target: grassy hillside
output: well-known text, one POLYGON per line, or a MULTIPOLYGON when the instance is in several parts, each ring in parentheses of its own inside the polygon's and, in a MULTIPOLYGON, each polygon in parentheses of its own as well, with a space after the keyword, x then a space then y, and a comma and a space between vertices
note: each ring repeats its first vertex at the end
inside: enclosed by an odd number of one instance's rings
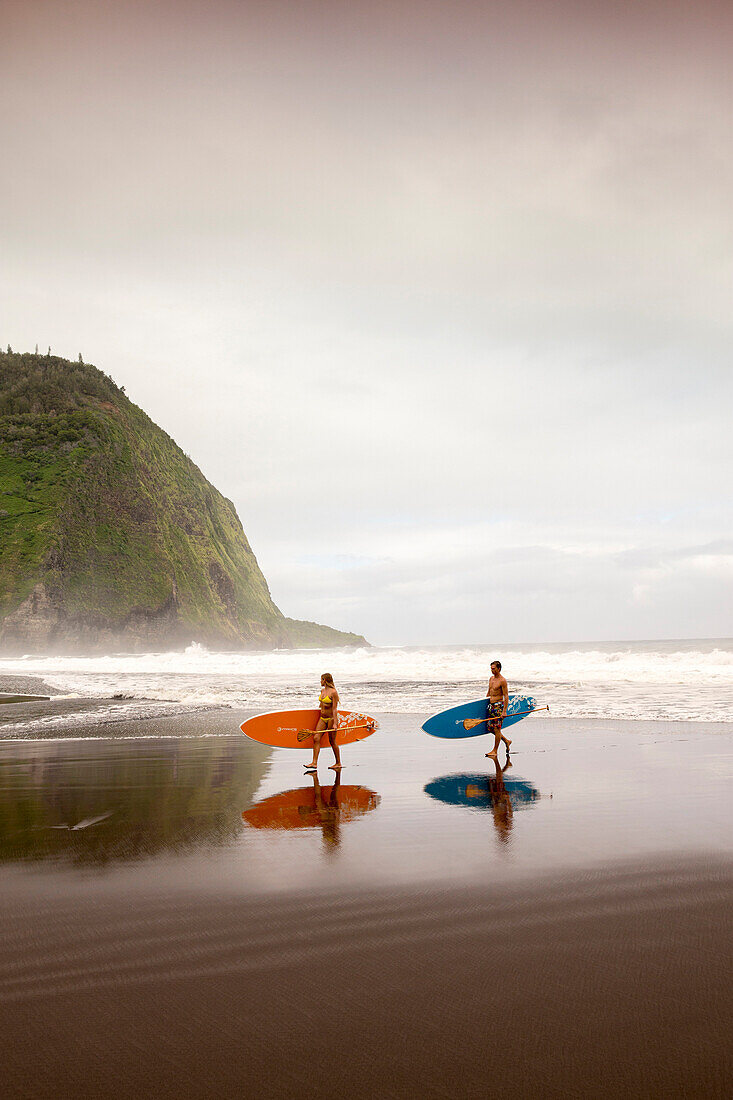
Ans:
POLYGON ((288 647, 293 648, 307 648, 328 647, 336 644, 346 646, 363 646, 367 644, 363 636, 352 633, 338 631, 334 632, 333 628, 312 622, 286 618, 285 621, 288 638, 288 647), (334 633, 339 634, 339 642, 334 641, 334 633))
POLYGON ((363 643, 363 639, 321 627, 316 631, 286 619, 274 603, 234 508, 171 439, 104 374, 95 367, 50 356, 0 353, 0 639, 3 648, 104 648, 116 643, 131 648, 192 640, 225 647, 363 643))

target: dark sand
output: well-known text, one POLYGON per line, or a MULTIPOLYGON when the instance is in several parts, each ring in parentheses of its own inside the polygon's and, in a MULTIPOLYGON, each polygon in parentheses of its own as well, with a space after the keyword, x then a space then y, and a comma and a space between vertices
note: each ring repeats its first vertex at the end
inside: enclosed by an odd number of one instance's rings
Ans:
POLYGON ((729 1097, 733 1091, 731 961, 733 870, 729 800, 731 734, 726 728, 671 724, 527 722, 520 728, 514 769, 514 811, 498 816, 474 772, 494 781, 483 739, 448 746, 423 737, 414 716, 383 716, 380 735, 347 751, 343 783, 368 788, 376 797, 371 810, 353 818, 313 817, 334 779, 323 762, 319 803, 297 752, 273 752, 237 737, 221 737, 241 715, 218 713, 115 725, 115 739, 0 743, 0 1050, 4 1094, 13 1097, 564 1097, 729 1097), (241 813, 270 804, 295 791, 303 827, 249 828, 241 813), (455 775, 470 777, 468 802, 447 802, 427 793, 455 775))
POLYGON ((1 1047, 5 1095, 32 1097, 248 1096, 407 1097, 553 1096, 722 1097, 731 1095, 730 915, 733 902, 733 865, 697 864, 598 870, 536 889, 382 892, 352 896, 308 895, 248 901, 184 896, 109 900, 89 906, 69 899, 30 914, 27 904, 9 904, 3 913, 0 964, 1 1047))
POLYGON ((27 675, 14 675, 0 674, 0 704, 5 704, 15 702, 15 696, 34 696, 42 698, 52 697, 60 694, 59 690, 48 685, 40 677, 27 675))

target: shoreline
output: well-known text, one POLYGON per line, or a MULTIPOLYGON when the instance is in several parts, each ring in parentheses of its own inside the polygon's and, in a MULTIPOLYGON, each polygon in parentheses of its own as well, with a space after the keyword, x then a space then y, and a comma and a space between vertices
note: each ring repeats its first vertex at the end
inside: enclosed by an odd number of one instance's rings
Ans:
MULTIPOLYGON (((239 727, 257 711, 243 711, 219 705, 212 705, 188 713, 104 720, 88 725, 56 726, 31 730, 25 725, 15 733, 12 722, 3 722, 0 709, 0 745, 77 742, 190 741, 244 736, 239 727), (180 731, 183 723, 187 731, 180 731)), ((733 724, 721 722, 650 720, 607 718, 577 718, 545 719, 547 733, 552 734, 566 729, 602 733, 678 734, 693 733, 701 736, 710 734, 723 736, 733 733, 733 724)), ((375 718, 383 725, 387 718, 415 719, 415 732, 419 731, 422 714, 406 712, 375 712, 375 718)), ((542 750, 525 748, 520 740, 513 739, 511 755, 512 760, 542 750)), ((285 749, 275 746, 270 750, 278 754, 304 751, 299 749, 285 749)), ((482 762, 487 758, 482 747, 476 758, 482 762)), ((473 742, 478 749, 483 742, 476 738, 473 742)), ((96 708, 90 707, 87 712, 92 717, 96 708)), ((63 719, 63 713, 52 717, 63 719)), ((19 704, 5 704, 4 708, 19 704)))
MULTIPOLYGON (((137 697, 62 695, 57 689, 51 689, 55 694, 14 702, 0 702, 0 742, 62 740, 131 739, 237 735, 242 721, 264 711, 260 706, 244 707, 216 701, 193 703, 137 697)), ((524 739, 523 734, 539 727, 554 732, 569 726, 576 729, 618 729, 629 733, 636 726, 640 732, 661 732, 732 733, 733 724, 719 720, 618 717, 564 717, 550 714, 526 719, 531 725, 521 724, 514 752, 524 739)), ((419 708, 412 711, 373 709, 380 723, 391 719, 401 723, 414 720, 417 729, 429 715, 419 708)), ((4 677, 0 676, 0 692, 4 690, 4 677)), ((464 744, 475 739, 459 739, 464 744)), ((430 743, 441 739, 427 738, 430 743)))
POLYGON ((55 688, 48 684, 42 677, 34 675, 0 673, 0 695, 7 694, 14 694, 37 695, 47 698, 63 694, 60 689, 55 688))

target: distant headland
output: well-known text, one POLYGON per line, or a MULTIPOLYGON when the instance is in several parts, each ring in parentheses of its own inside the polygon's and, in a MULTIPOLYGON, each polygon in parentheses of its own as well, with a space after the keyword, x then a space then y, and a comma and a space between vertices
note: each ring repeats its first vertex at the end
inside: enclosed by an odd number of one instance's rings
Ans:
POLYGON ((221 649, 368 645, 363 637, 318 624, 286 618, 276 606, 232 503, 221 495, 174 441, 125 395, 110 377, 92 365, 43 354, 0 353, 0 652, 86 653, 176 648, 195 641, 221 649))

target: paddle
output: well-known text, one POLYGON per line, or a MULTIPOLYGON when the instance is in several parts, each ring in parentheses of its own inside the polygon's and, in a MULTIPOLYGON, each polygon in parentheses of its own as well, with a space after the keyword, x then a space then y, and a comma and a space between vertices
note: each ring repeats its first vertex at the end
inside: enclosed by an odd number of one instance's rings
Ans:
MULTIPOLYGON (((482 723, 504 720, 494 716, 481 719, 467 719, 462 722, 463 727, 466 731, 472 729, 482 723)), ((524 716, 539 710, 550 710, 549 706, 533 708, 529 710, 516 712, 512 714, 506 714, 505 718, 524 716)))
POLYGON ((317 732, 324 733, 334 732, 338 733, 341 730, 352 730, 364 728, 372 730, 376 729, 376 723, 366 723, 364 724, 349 726, 345 725, 338 727, 335 731, 327 730, 317 731, 305 729, 298 730, 297 735, 297 739, 299 743, 303 741, 317 732))
POLYGON ((373 731, 378 728, 378 723, 374 722, 368 722, 356 725, 349 725, 345 723, 340 726, 334 731, 324 730, 320 731, 316 731, 312 729, 298 729, 295 727, 278 727, 276 732, 297 732, 297 741, 301 742, 311 736, 316 732, 326 733, 331 732, 348 731, 365 728, 373 731))

